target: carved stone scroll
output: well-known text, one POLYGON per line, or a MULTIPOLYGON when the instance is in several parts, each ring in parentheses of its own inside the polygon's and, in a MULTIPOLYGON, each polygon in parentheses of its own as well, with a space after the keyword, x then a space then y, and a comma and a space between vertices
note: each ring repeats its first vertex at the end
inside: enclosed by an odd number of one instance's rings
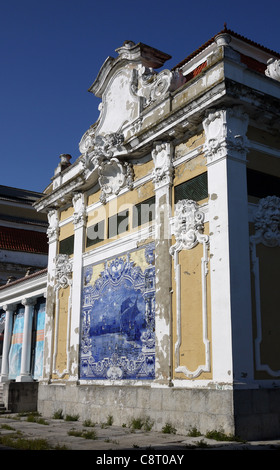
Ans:
POLYGON ((248 124, 248 117, 239 106, 234 108, 222 109, 214 111, 210 111, 203 123, 205 134, 205 139, 204 150, 209 164, 210 163, 226 156, 231 156, 245 160, 248 144, 246 135, 248 124))

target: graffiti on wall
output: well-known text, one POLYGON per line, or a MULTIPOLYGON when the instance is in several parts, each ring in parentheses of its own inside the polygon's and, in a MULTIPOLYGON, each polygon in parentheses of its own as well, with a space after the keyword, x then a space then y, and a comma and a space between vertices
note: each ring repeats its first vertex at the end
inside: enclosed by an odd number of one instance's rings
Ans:
POLYGON ((80 355, 80 379, 133 379, 141 380, 154 378, 155 366, 155 279, 154 256, 154 244, 145 246, 144 251, 146 263, 144 268, 131 259, 132 254, 128 253, 123 256, 105 262, 98 278, 93 282, 92 280, 96 267, 91 265, 84 268, 83 276, 84 280, 81 313, 82 333, 80 355))

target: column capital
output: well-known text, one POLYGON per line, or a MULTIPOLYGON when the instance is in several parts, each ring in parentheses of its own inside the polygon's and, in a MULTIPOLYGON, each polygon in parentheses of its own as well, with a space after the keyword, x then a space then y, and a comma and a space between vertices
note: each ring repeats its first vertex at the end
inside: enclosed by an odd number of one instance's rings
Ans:
POLYGON ((21 304, 25 306, 34 306, 36 304, 37 300, 37 298, 32 298, 33 297, 29 298, 24 298, 21 300, 21 304))
POLYGON ((203 126, 205 134, 204 152, 207 159, 207 165, 215 163, 224 158, 229 158, 238 160, 245 163, 248 149, 248 143, 246 135, 248 126, 249 119, 247 115, 239 105, 233 108, 224 108, 213 110, 209 110, 206 117, 203 122, 203 126))
POLYGON ((2 305, 2 309, 7 312, 8 311, 15 311, 17 306, 17 304, 12 303, 10 304, 6 304, 2 305))

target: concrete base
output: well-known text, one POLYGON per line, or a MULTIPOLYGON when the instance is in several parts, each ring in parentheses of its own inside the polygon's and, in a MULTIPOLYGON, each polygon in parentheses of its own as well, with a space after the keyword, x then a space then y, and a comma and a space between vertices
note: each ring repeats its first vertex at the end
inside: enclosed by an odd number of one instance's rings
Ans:
POLYGON ((6 409, 11 412, 20 412, 37 411, 38 393, 38 382, 7 382, 3 384, 3 401, 6 409))
POLYGON ((153 429, 160 432, 167 422, 172 424, 180 434, 187 434, 191 428, 196 428, 203 434, 212 430, 222 430, 227 433, 235 435, 247 440, 271 439, 280 437, 280 390, 259 389, 255 390, 225 390, 205 389, 155 388, 147 386, 121 386, 62 384, 48 384, 40 383, 38 395, 38 410, 44 417, 52 417, 55 411, 62 410, 64 415, 78 414, 80 420, 90 419, 95 422, 100 423, 106 422, 109 416, 113 416, 115 425, 129 424, 132 418, 146 417, 154 422, 153 429))

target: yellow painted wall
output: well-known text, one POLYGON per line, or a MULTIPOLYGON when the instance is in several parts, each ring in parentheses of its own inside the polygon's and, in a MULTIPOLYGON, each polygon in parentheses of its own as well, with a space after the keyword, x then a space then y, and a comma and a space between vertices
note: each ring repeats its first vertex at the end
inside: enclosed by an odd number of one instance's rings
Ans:
MULTIPOLYGON (((97 244, 90 247, 85 248, 85 251, 90 251, 98 246, 101 246, 111 241, 127 235, 129 231, 136 232, 139 228, 138 226, 133 229, 132 224, 133 206, 138 203, 146 200, 153 196, 154 196, 154 186, 152 182, 148 182, 135 188, 134 190, 126 192, 122 195, 113 199, 106 204, 102 205, 88 213, 87 228, 103 220, 105 221, 104 231, 105 239, 97 244), (112 239, 107 237, 108 229, 108 218, 116 214, 129 209, 129 226, 128 231, 122 233, 112 239)), ((94 197, 89 197, 89 201, 93 201, 94 197)), ((151 165, 146 164, 146 171, 151 165)), ((139 169, 138 173, 140 173, 139 169)))
POLYGON ((72 222, 70 223, 65 225, 61 227, 60 228, 59 240, 63 240, 68 237, 74 234, 74 226, 72 222))
MULTIPOLYGON (((67 346, 68 310, 69 297, 70 291, 69 285, 67 288, 59 290, 59 296, 58 294, 59 302, 59 306, 58 333, 57 331, 58 336, 57 353, 56 362, 54 365, 54 369, 58 371, 60 374, 66 369, 67 365, 67 346)), ((55 373, 53 378, 58 378, 55 373)), ((56 317, 54 320, 54 326, 56 323, 56 317)), ((56 333, 54 332, 54 338, 56 333)))
MULTIPOLYGON (((201 259, 203 256, 203 245, 199 244, 191 250, 182 250, 179 254, 179 262, 181 266, 181 336, 180 359, 180 366, 186 366, 192 373, 196 370, 198 366, 205 364, 206 359, 203 338, 202 307, 202 288, 201 259)), ((174 272, 173 268, 173 278, 172 282, 173 296, 172 308, 173 312, 173 343, 175 347, 177 339, 176 296, 176 285, 174 272)), ((210 294, 210 275, 208 274, 206 278, 207 286, 207 318, 208 338, 211 346, 211 317, 210 294)), ((176 359, 174 355, 174 378, 187 379, 184 373, 175 373, 176 359)), ((196 379, 211 379, 212 373, 201 373, 196 379)), ((205 224, 205 235, 208 231, 208 224, 205 224)))

